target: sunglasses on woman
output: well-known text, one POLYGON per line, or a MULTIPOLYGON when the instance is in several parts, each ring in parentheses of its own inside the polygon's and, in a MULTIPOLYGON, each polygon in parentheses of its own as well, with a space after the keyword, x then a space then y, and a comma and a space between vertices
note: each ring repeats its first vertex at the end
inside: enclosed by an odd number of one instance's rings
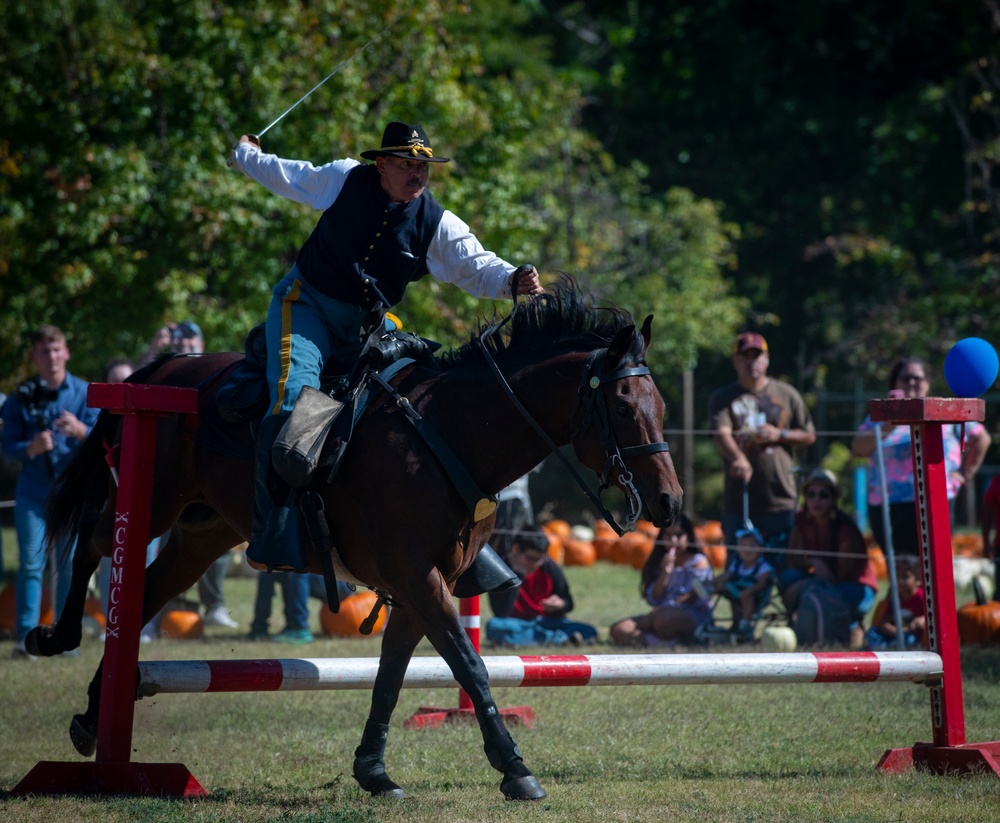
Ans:
POLYGON ((808 499, 818 498, 819 499, 832 499, 832 493, 824 489, 812 489, 805 492, 805 497, 808 499))

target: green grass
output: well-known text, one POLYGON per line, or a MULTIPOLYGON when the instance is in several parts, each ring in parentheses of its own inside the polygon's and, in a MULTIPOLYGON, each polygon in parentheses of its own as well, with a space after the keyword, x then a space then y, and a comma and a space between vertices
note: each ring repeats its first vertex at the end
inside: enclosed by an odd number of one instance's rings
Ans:
MULTIPOLYGON (((498 791, 499 775, 488 767, 477 728, 463 725, 408 731, 401 724, 422 705, 457 705, 457 689, 403 690, 391 728, 387 753, 388 773, 408 791, 405 801, 375 801, 361 794, 349 772, 368 708, 368 692, 165 695, 137 703, 133 741, 135 762, 182 762, 210 792, 210 798, 191 801, 146 799, 18 798, 8 793, 39 760, 78 761, 66 734, 71 715, 85 708, 85 689, 103 651, 99 641, 87 640, 79 658, 9 662, 10 642, 0 643, 0 821, 99 821, 103 823, 145 823, 149 821, 435 821, 881 821, 947 821, 1000 820, 1000 784, 995 777, 944 778, 918 774, 883 776, 874 767, 884 750, 930 739, 929 703, 925 687, 907 684, 782 685, 496 689, 499 706, 531 706, 539 718, 534 727, 512 730, 527 761, 550 795, 534 804, 506 804, 498 791)), ((141 647, 143 658, 354 657, 378 655, 378 640, 320 640, 307 647, 285 647, 242 640, 251 615, 255 580, 235 577, 226 582, 227 604, 243 628, 238 632, 210 628, 201 641, 161 641, 141 647)), ((602 564, 589 569, 567 569, 581 619, 597 623, 604 638, 611 620, 641 609, 634 570, 602 564)), ((970 741, 1000 739, 1000 648, 963 649, 966 720, 970 741)))

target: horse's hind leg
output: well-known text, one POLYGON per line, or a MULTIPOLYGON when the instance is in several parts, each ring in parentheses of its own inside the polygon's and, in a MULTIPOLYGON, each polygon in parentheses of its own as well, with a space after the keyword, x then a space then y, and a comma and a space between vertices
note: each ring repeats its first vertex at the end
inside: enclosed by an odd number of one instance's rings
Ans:
POLYGON ((100 561, 100 554, 90 541, 94 531, 94 523, 90 522, 81 529, 72 562, 72 577, 66 600, 55 626, 38 626, 32 629, 25 638, 25 648, 31 654, 50 657, 79 647, 82 636, 82 623, 89 582, 100 561))
POLYGON ((390 719, 396 705, 407 667, 417 644, 423 635, 418 625, 406 620, 405 609, 394 609, 391 613, 383 636, 379 667, 373 689, 370 714, 365 726, 361 742, 355 752, 353 774, 362 789, 377 797, 403 797, 403 791, 385 772, 384 754, 390 719))

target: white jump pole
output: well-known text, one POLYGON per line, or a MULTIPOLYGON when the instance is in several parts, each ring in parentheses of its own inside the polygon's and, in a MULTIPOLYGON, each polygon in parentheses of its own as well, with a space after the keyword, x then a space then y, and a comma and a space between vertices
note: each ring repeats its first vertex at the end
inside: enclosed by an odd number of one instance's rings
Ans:
MULTIPOLYGON (((941 656, 929 651, 903 652, 842 652, 788 653, 581 655, 555 656, 484 656, 491 687, 678 685, 715 683, 819 683, 896 681, 938 684, 942 674, 941 656)), ((331 659, 140 661, 139 697, 176 693, 344 690, 371 690, 379 666, 376 658, 331 659)), ((438 688, 458 685, 444 661, 436 657, 412 658, 402 688, 438 688)))

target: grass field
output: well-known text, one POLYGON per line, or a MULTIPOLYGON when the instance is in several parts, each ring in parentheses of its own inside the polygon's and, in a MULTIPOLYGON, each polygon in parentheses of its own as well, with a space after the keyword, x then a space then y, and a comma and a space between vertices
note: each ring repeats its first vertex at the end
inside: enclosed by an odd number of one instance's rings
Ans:
MULTIPOLYGON (((103 644, 88 639, 77 658, 16 662, 9 659, 12 642, 0 642, 0 821, 98 821, 102 823, 144 823, 148 821, 435 821, 941 821, 1000 821, 1000 781, 993 777, 943 778, 919 774, 884 776, 874 766, 885 749, 929 739, 930 715, 926 688, 909 684, 782 685, 496 689, 499 706, 531 705, 539 719, 533 728, 512 730, 527 761, 550 795, 536 804, 506 804, 498 791, 499 775, 487 765, 477 727, 459 725, 433 730, 404 730, 401 723, 422 705, 457 705, 457 689, 403 690, 386 749, 389 774, 408 791, 405 801, 375 801, 360 792, 349 771, 367 711, 368 692, 172 695, 143 699, 136 707, 133 761, 184 763, 212 795, 193 801, 143 799, 15 798, 8 792, 40 760, 77 761, 66 732, 72 715, 85 707, 85 689, 99 660, 103 644)), ((227 604, 243 628, 238 632, 210 628, 202 641, 158 641, 141 647, 143 658, 357 657, 378 655, 378 640, 322 640, 300 648, 245 641, 256 581, 237 577, 226 581, 227 604)), ((568 571, 580 619, 597 623, 604 638, 608 624, 639 607, 636 571, 602 564, 568 571)), ((1000 648, 963 649, 966 720, 970 742, 1000 739, 1000 648)), ((12 535, 4 541, 9 568, 13 550, 12 535)))

